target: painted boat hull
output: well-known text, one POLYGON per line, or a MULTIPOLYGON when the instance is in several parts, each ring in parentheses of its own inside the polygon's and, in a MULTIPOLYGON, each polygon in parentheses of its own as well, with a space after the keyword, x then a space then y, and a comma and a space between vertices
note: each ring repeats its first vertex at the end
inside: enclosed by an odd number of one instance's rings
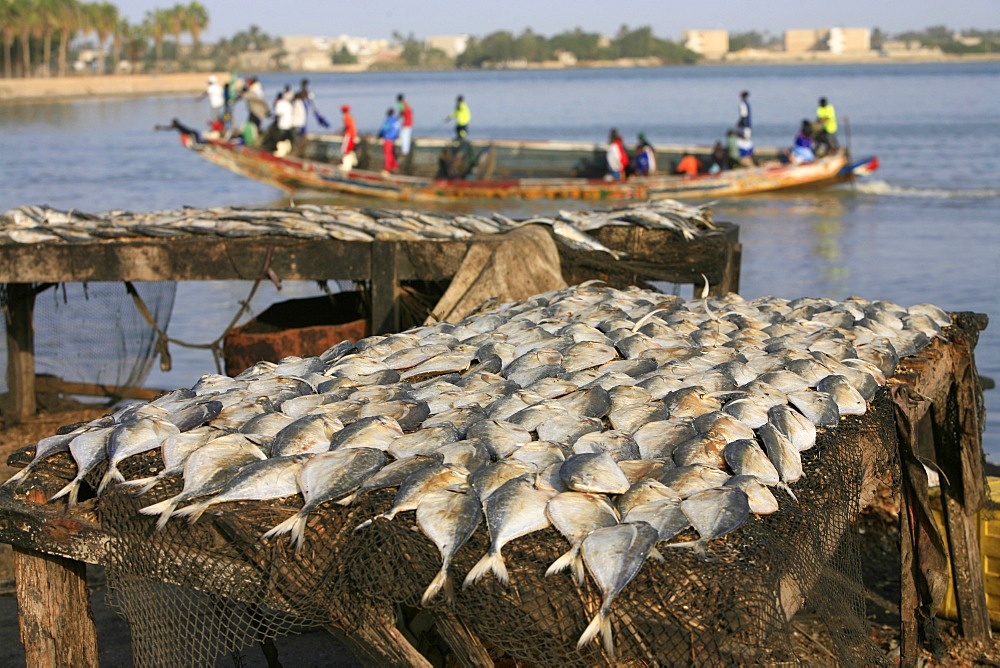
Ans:
MULTIPOLYGON (((520 199, 641 200, 671 198, 711 198, 736 197, 795 188, 818 187, 851 180, 856 174, 869 173, 878 167, 876 157, 851 162, 848 153, 833 154, 808 163, 792 165, 772 160, 760 166, 692 176, 666 174, 612 181, 593 175, 603 170, 603 148, 595 145, 560 142, 520 142, 496 140, 479 149, 478 162, 491 151, 498 157, 484 169, 479 164, 462 179, 392 173, 372 168, 345 170, 325 159, 340 144, 337 137, 310 139, 304 154, 313 157, 279 156, 257 148, 219 140, 202 140, 193 134, 181 132, 182 143, 203 158, 230 171, 288 192, 311 191, 402 201, 429 202, 482 199, 520 199), (542 176, 522 176, 518 173, 538 174, 542 176), (577 172, 580 176, 557 176, 577 172)), ((411 153, 412 157, 404 171, 433 173, 439 152, 451 142, 443 139, 425 139, 411 153)))

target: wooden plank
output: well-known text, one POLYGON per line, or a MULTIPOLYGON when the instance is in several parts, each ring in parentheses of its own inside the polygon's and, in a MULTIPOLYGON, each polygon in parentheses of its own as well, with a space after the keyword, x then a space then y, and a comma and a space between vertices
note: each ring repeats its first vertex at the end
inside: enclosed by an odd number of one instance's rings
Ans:
POLYGON ((41 393, 57 393, 67 395, 75 395, 96 396, 137 399, 149 402, 167 391, 162 389, 106 385, 66 381, 52 376, 40 375, 35 378, 35 389, 41 393))
POLYGON ((224 238, 207 236, 157 239, 123 239, 112 242, 45 244, 0 244, 0 281, 43 282, 218 280, 253 280, 266 277, 268 268, 283 280, 367 279, 370 271, 369 243, 289 238, 224 238))
MULTIPOLYGON (((14 568, 19 615, 20 637, 25 649, 26 665, 34 667, 98 667, 97 635, 86 582, 86 565, 80 562, 31 550, 14 547, 14 568)), ((45 494, 29 494, 29 503, 45 503, 45 494)))
POLYGON ((371 278, 370 289, 371 311, 371 333, 376 334, 394 333, 399 330, 398 290, 399 282, 396 268, 397 242, 387 241, 376 241, 371 244, 371 278))
POLYGON ((10 405, 7 410, 10 423, 21 422, 34 415, 37 409, 35 391, 35 370, 33 317, 35 294, 33 286, 28 283, 9 283, 5 286, 6 296, 4 311, 6 327, 6 340, 8 356, 7 378, 10 398, 10 405))

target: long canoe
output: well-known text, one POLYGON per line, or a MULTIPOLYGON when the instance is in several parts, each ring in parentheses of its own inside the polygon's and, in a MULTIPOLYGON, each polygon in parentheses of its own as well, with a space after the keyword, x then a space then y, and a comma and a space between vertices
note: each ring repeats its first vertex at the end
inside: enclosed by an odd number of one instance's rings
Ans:
MULTIPOLYGON (((819 187, 847 181, 878 168, 876 156, 854 161, 842 150, 807 163, 791 164, 781 161, 779 150, 758 151, 759 166, 694 175, 658 174, 613 181, 603 176, 605 150, 601 145, 575 142, 494 140, 456 145, 451 139, 425 138, 416 140, 408 156, 401 160, 398 173, 382 170, 381 147, 364 137, 358 145, 356 166, 345 170, 340 163, 340 137, 333 135, 307 135, 291 153, 274 152, 234 141, 201 137, 198 133, 177 124, 183 145, 205 159, 230 171, 289 192, 306 191, 344 194, 402 201, 446 201, 493 198, 610 200, 735 197, 794 188, 819 187)), ((707 165, 707 147, 657 147, 659 166, 669 168, 685 151, 700 155, 707 165)))

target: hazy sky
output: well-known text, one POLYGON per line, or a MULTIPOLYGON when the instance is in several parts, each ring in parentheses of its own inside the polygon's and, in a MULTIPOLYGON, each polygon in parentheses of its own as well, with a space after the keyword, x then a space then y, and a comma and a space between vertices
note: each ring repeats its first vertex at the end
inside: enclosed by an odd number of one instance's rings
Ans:
MULTIPOLYGON (((547 36, 580 27, 586 31, 613 35, 622 24, 634 28, 650 25, 657 36, 678 41, 684 28, 726 29, 732 32, 759 31, 779 36, 787 29, 823 27, 877 27, 890 34, 940 25, 958 30, 970 28, 1000 30, 1000 0, 839 0, 832 2, 809 0, 618 0, 357 0, 348 3, 335 0, 297 0, 282 2, 271 0, 199 0, 209 13, 210 23, 203 39, 209 41, 230 36, 255 24, 271 36, 310 35, 334 37, 343 34, 375 38, 388 37, 395 31, 422 39, 432 35, 461 34, 483 36, 500 29, 519 33, 527 27, 547 36)), ((117 0, 113 2, 131 23, 140 23, 148 11, 188 3, 184 0, 117 0)))

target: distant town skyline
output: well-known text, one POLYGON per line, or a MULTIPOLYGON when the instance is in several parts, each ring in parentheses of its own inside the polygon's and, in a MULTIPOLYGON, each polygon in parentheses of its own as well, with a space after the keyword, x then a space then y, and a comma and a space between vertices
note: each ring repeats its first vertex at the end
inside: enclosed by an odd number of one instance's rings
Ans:
MULTIPOLYGON (((502 29, 518 34, 527 28, 547 36, 580 28, 587 32, 614 35, 623 24, 633 28, 649 25, 658 37, 677 41, 686 29, 723 29, 735 33, 754 31, 779 36, 786 30, 828 27, 855 27, 878 28, 891 35, 942 24, 955 30, 1000 30, 1000 0, 919 0, 901 1, 841 0, 835 3, 807 3, 800 0, 704 0, 688 3, 666 3, 661 0, 629 0, 623 3, 610 3, 605 0, 481 0, 474 4, 442 0, 369 0, 363 3, 334 3, 322 0, 299 0, 286 4, 265 0, 244 0, 238 4, 219 0, 199 0, 209 13, 210 22, 202 41, 216 41, 256 25, 270 36, 308 35, 323 36, 351 35, 373 38, 390 38, 394 32, 422 39, 435 35, 460 34, 483 36, 502 29)), ((139 24, 150 10, 172 8, 174 0, 119 0, 115 3, 124 18, 139 24)))

